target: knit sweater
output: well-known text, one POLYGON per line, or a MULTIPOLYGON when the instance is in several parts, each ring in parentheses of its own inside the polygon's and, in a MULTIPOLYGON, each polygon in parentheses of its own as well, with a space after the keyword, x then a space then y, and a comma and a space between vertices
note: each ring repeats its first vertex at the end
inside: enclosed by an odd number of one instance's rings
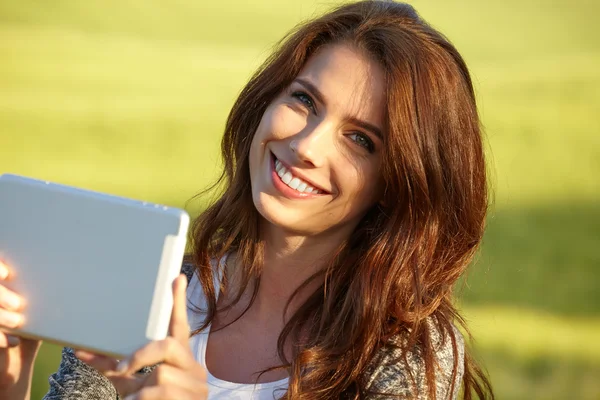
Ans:
MULTIPOLYGON (((374 394, 367 395, 367 400, 400 399, 426 400, 428 396, 424 361, 418 348, 406 355, 407 363, 403 362, 401 346, 387 346, 380 349, 365 372, 366 390, 374 394)), ((65 347, 62 352, 62 357, 58 371, 49 377, 50 389, 42 400, 117 400, 121 398, 109 380, 96 370, 78 359, 71 348, 65 347)), ((461 334, 455 329, 458 368, 453 385, 452 374, 455 357, 449 335, 443 337, 430 323, 432 342, 436 353, 435 379, 437 400, 457 399, 463 373, 464 345, 461 334)), ((187 265, 181 271, 191 280, 193 269, 187 265)), ((139 372, 145 374, 151 373, 153 367, 146 367, 139 372)))

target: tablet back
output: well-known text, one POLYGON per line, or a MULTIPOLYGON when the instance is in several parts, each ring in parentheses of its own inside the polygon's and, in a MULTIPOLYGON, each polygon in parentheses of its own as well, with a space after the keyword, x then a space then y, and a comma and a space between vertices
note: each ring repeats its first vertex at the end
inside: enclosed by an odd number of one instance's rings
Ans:
POLYGON ((0 256, 15 272, 15 277, 5 284, 26 298, 25 323, 17 332, 23 336, 35 337, 119 357, 127 355, 148 342, 166 337, 172 306, 172 282, 179 273, 184 252, 189 217, 185 211, 12 175, 0 175, 0 256))

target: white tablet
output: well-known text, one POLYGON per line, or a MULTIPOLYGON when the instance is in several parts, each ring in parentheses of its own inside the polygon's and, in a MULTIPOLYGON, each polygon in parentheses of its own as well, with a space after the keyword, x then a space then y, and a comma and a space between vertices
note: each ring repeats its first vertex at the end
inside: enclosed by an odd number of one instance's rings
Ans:
POLYGON ((150 341, 166 338, 172 307, 172 282, 180 273, 190 216, 183 210, 118 197, 14 175, 0 175, 0 256, 15 272, 15 278, 4 284, 26 298, 25 323, 21 329, 12 331, 22 336, 36 338, 117 357, 126 356, 150 341))

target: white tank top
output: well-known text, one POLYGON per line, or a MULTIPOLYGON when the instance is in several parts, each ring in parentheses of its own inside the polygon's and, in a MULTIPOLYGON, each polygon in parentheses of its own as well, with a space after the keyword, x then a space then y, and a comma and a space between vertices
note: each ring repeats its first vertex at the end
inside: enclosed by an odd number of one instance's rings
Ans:
MULTIPOLYGON (((206 367, 206 361, 205 356, 210 328, 210 324, 204 331, 195 335, 190 338, 190 346, 197 362, 201 364, 207 371, 207 381, 209 389, 208 400, 219 400, 223 399, 242 400, 271 400, 280 398, 287 388, 289 379, 287 378, 277 381, 265 383, 249 384, 234 383, 215 378, 206 367)), ((203 315, 194 310, 195 306, 201 309, 206 309, 206 299, 199 281, 195 273, 187 287, 187 297, 192 306, 192 311, 188 306, 188 320, 192 328, 200 326, 204 319, 203 315)), ((221 277, 217 276, 215 284, 215 287, 219 287, 221 277)), ((221 267, 215 270, 222 271, 221 267)), ((220 261, 223 263, 224 259, 220 261)))

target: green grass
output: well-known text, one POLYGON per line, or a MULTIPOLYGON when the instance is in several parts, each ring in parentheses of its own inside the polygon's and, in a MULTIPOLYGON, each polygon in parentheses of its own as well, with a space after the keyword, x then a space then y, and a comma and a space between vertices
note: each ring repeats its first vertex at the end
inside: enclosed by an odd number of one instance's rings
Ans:
POLYGON ((490 214, 482 252, 468 274, 467 284, 459 292, 467 304, 478 305, 491 304, 525 308, 564 315, 600 316, 600 281, 598 277, 600 259, 600 206, 590 201, 570 202, 563 201, 552 205, 541 204, 536 206, 496 207, 490 214))
MULTIPOLYGON (((479 2, 474 0, 435 2, 420 0, 413 3, 424 17, 453 40, 471 67, 486 133, 491 183, 494 193, 483 249, 459 293, 475 334, 477 350, 490 372, 500 399, 600 399, 600 351, 598 347, 600 308, 600 179, 600 30, 596 23, 600 3, 590 0, 566 2, 523 1, 479 2)), ((214 178, 220 162, 218 155, 219 140, 227 112, 244 82, 284 32, 296 23, 335 3, 328 1, 252 1, 208 2, 178 0, 167 3, 137 0, 84 3, 73 0, 48 2, 0 0, 0 172, 12 172, 180 207, 214 178)), ((47 376, 56 368, 58 347, 44 346, 37 365, 33 399, 41 398, 47 376)), ((202 207, 202 200, 189 205, 194 214, 202 207)))

